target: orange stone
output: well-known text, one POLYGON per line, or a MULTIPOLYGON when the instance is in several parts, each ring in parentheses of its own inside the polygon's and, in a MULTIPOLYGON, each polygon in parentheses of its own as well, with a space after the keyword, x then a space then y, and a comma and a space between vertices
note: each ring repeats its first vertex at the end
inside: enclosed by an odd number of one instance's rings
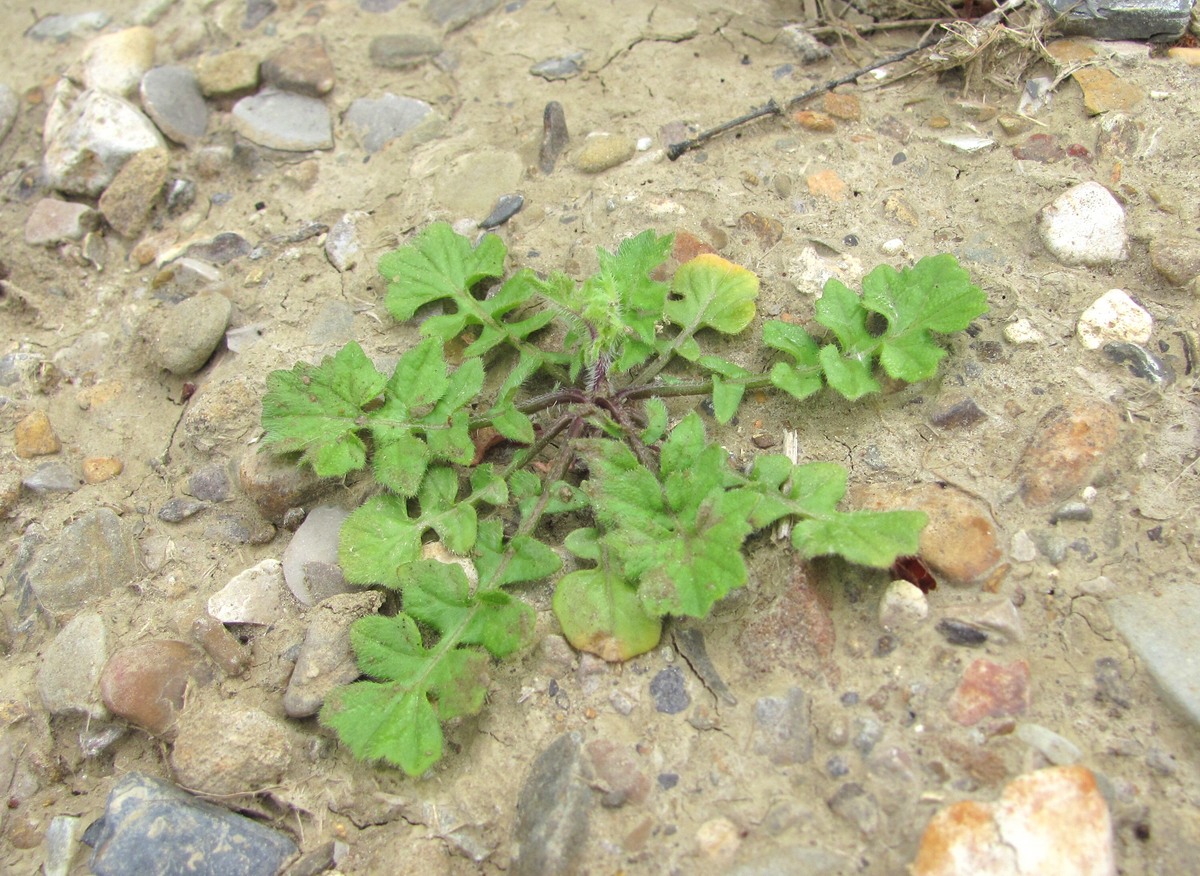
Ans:
POLYGON ((1173 47, 1167 51, 1168 58, 1180 61, 1190 66, 1195 67, 1200 66, 1200 48, 1194 47, 1173 47))
POLYGON ((862 114, 860 101, 856 95, 831 92, 824 96, 823 103, 826 113, 838 119, 849 121, 855 121, 860 119, 862 114))
POLYGON ((1082 89, 1085 108, 1090 115, 1097 115, 1111 111, 1127 111, 1140 103, 1144 96, 1141 89, 1119 78, 1109 70, 1102 68, 1085 68, 1075 72, 1072 76, 1082 89))
POLYGON ((716 250, 705 241, 684 230, 677 230, 675 234, 672 253, 672 257, 681 264, 686 262, 702 254, 708 253, 715 254, 716 250))
POLYGON ((968 666, 949 703, 950 715, 955 722, 965 726, 972 726, 987 717, 1009 717, 1024 714, 1030 706, 1030 672, 1028 663, 1021 659, 1007 665, 998 664, 981 657, 968 666))
POLYGON ((846 199, 846 193, 847 185, 834 170, 824 170, 807 176, 806 181, 810 194, 825 197, 832 201, 842 201, 846 199))
POLYGON ((1028 506, 1042 506, 1064 499, 1088 484, 1098 461, 1116 444, 1120 436, 1120 417, 1116 410, 1102 401, 1078 400, 1067 406, 1054 407, 1043 416, 1018 465, 1021 496, 1028 506))
POLYGON ((817 132, 833 132, 836 128, 836 121, 826 113, 806 110, 802 110, 793 114, 793 118, 799 125, 807 130, 817 132))
POLYGON ((1063 39, 1053 42, 1047 46, 1048 53, 1059 62, 1065 64, 1072 62, 1085 61, 1095 56, 1095 51, 1086 40, 1076 39, 1063 39))
POLYGON ((17 423, 14 434, 16 455, 22 458, 29 458, 58 453, 61 449, 61 441, 55 433, 47 414, 42 411, 34 411, 17 423))
POLYGON ((778 243, 783 235, 783 226, 779 220, 754 212, 745 212, 739 219, 738 224, 740 228, 750 231, 756 236, 764 249, 768 249, 778 243))
POLYGON ((92 457, 84 460, 82 464, 83 476, 86 483, 91 484, 97 484, 108 480, 120 474, 123 469, 123 464, 120 459, 113 457, 92 457))

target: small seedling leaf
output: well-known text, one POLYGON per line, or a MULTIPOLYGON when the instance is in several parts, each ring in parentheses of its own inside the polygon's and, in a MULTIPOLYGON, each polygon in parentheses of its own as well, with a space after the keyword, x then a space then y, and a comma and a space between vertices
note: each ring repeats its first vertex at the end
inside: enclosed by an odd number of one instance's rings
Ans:
POLYGON ((691 334, 703 326, 727 334, 736 334, 748 326, 755 314, 755 301, 759 288, 759 281, 754 273, 715 254, 705 253, 680 266, 672 282, 673 297, 666 302, 665 312, 668 319, 682 328, 685 334, 691 334))

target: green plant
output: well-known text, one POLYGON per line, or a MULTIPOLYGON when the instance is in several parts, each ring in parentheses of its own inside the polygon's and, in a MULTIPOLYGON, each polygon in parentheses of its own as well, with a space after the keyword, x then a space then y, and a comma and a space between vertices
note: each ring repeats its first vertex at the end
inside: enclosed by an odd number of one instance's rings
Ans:
POLYGON ((794 464, 782 455, 760 455, 747 474, 732 470, 725 449, 707 439, 701 416, 693 411, 671 426, 666 397, 709 396, 717 423, 731 421, 746 390, 774 387, 802 401, 826 384, 850 400, 878 390, 876 364, 893 379, 914 382, 932 377, 944 352, 931 335, 961 330, 986 309, 985 297, 949 254, 927 258, 902 271, 881 265, 865 277, 861 296, 834 279, 826 284, 815 314, 828 336, 819 341, 799 326, 771 320, 763 325, 763 344, 781 354, 766 376, 702 350, 707 333, 737 335, 755 316, 758 277, 715 255, 702 255, 678 267, 669 285, 651 276, 668 259, 673 238, 646 231, 599 255, 599 272, 579 284, 559 273, 544 279, 523 268, 501 282, 506 247, 490 234, 474 245, 444 224, 434 224, 380 261, 390 313, 403 322, 435 302, 443 310, 420 323, 424 340, 401 356, 390 376, 380 372, 355 342, 322 362, 271 373, 263 404, 264 446, 296 454, 320 476, 342 477, 368 466, 381 490, 350 515, 341 531, 340 561, 347 580, 398 591, 402 613, 364 618, 352 627, 352 642, 366 679, 338 689, 320 714, 358 758, 383 760, 419 775, 442 757, 442 723, 482 708, 489 662, 518 650, 530 640, 535 612, 508 588, 559 574, 564 561, 543 538, 553 515, 570 531, 560 543, 578 562, 556 581, 553 609, 573 646, 619 661, 654 648, 667 615, 701 617, 748 576, 741 551, 748 536, 784 517, 792 518, 792 544, 805 558, 832 554, 866 566, 888 567, 898 555, 915 554, 922 513, 838 510, 846 488, 846 471, 831 463, 794 464), (486 427, 519 448, 504 467, 478 460, 486 427), (471 559, 477 579, 462 565, 425 557, 425 544, 435 537, 452 553, 471 559), (446 343, 464 344, 460 366, 447 367, 446 343))

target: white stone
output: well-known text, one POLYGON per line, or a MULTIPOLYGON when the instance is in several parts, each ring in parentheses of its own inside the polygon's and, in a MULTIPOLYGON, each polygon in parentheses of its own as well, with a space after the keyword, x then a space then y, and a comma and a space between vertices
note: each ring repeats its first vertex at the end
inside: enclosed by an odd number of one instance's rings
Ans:
POLYGON ((153 65, 156 46, 155 34, 150 28, 138 26, 97 37, 87 44, 82 54, 83 80, 86 87, 104 91, 127 98, 138 86, 142 77, 153 65))
POLYGON ((1022 529, 1013 534, 1010 545, 1010 555, 1013 560, 1019 562, 1032 562, 1037 556, 1037 546, 1026 530, 1022 529))
POLYGON ((1119 342, 1145 344, 1150 340, 1153 324, 1153 320, 1150 314, 1121 289, 1111 289, 1086 308, 1080 316, 1077 326, 1077 335, 1082 345, 1089 350, 1097 349, 1107 342, 1119 342))
POLYGON ((1038 231, 1047 250, 1061 262, 1070 265, 1100 266, 1127 259, 1127 239, 1124 210, 1121 205, 1108 189, 1096 182, 1090 181, 1072 187, 1039 211, 1037 218, 1038 231))
POLYGON ((308 563, 337 564, 340 529, 350 512, 336 506, 318 506, 310 511, 304 521, 294 534, 282 557, 283 574, 288 587, 299 602, 307 606, 315 602, 304 571, 308 563))
POLYGON ((891 630, 909 628, 919 625, 928 615, 928 604, 925 594, 915 585, 905 580, 894 580, 887 587, 881 599, 879 607, 879 623, 884 629, 891 630))
POLYGON ((1069 740, 1046 727, 1037 724, 1024 722, 1019 724, 1015 732, 1017 738, 1036 749, 1053 765, 1064 766, 1076 763, 1082 758, 1082 750, 1069 740))
POLYGON ((1006 326, 1003 332, 1005 339, 1014 345, 1033 344, 1041 343, 1045 337, 1036 329, 1028 319, 1022 318, 1006 326))
POLYGON ((60 84, 47 115, 43 136, 45 148, 43 162, 46 178, 52 187, 66 193, 98 197, 132 155, 147 149, 166 147, 154 124, 127 100, 103 91, 88 89, 72 100, 73 90, 60 84))
POLYGON ((953 135, 939 139, 941 143, 963 152, 970 153, 978 152, 989 148, 995 144, 995 140, 989 137, 970 135, 953 135))
POLYGON ((269 625, 277 622, 294 603, 287 591, 282 565, 278 559, 267 559, 235 576, 219 591, 211 596, 208 602, 208 613, 223 623, 235 623, 261 625, 269 625))

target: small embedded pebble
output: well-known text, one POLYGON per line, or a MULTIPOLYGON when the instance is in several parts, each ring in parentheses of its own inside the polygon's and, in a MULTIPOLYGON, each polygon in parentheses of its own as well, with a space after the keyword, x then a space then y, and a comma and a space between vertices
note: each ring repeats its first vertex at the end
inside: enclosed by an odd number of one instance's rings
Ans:
POLYGON ((52 818, 46 831, 45 846, 46 855, 42 872, 44 876, 68 876, 73 858, 77 848, 76 844, 83 829, 82 818, 78 816, 57 815, 52 818))
POLYGON ((964 726, 973 726, 986 717, 1014 717, 1024 714, 1030 706, 1030 672, 1028 663, 1024 660, 1018 660, 1008 664, 999 664, 982 657, 971 663, 964 671, 962 677, 949 702, 950 716, 955 722, 964 726))
POLYGON ((1127 709, 1131 707, 1133 703, 1132 695, 1129 686, 1122 673, 1119 662, 1110 656, 1096 659, 1093 666, 1093 676, 1096 687, 1096 699, 1101 702, 1109 703, 1120 708, 1127 709))
POLYGON ((538 165, 540 171, 548 176, 554 169, 559 156, 568 143, 569 136, 562 104, 556 101, 546 103, 543 113, 543 135, 539 150, 538 165))
POLYGON ((988 639, 987 633, 970 624, 950 618, 943 618, 935 627, 938 633, 952 645, 973 646, 978 646, 986 643, 988 639))
POLYGON ((1050 729, 1034 723, 1023 722, 1018 725, 1014 734, 1020 740, 1035 748, 1054 766, 1065 766, 1076 763, 1082 758, 1082 749, 1064 737, 1050 729))
POLYGON ((232 312, 232 303, 225 296, 215 292, 197 294, 173 306, 165 306, 152 313, 141 330, 149 343, 152 356, 159 366, 179 376, 188 376, 203 367, 223 338, 232 312))
POLYGON ((627 748, 605 739, 596 739, 585 745, 585 754, 593 775, 592 786, 603 794, 601 804, 614 809, 627 803, 639 804, 645 801, 650 791, 650 778, 643 772, 632 748, 627 748))
POLYGON ((1106 403, 1077 397, 1068 405, 1054 407, 1043 416, 1023 453, 1017 469, 1022 497, 1028 506, 1042 506, 1064 499, 1087 485, 1098 462, 1116 445, 1121 433, 1121 418, 1115 409, 1106 403))
POLYGON ((208 615, 203 615, 194 620, 191 627, 191 634, 194 641, 199 644, 211 660, 229 677, 242 676, 251 665, 251 657, 249 650, 233 637, 223 623, 208 615))
POLYGON ((1051 514, 1050 521, 1053 524, 1063 521, 1077 521, 1085 522, 1093 520, 1093 508, 1083 501, 1071 501, 1061 505, 1051 514))
POLYGON ((1067 154, 1054 135, 1042 133, 1038 133, 1030 136, 1024 143, 1014 146, 1012 150, 1013 156, 1019 160, 1028 160, 1043 163, 1054 163, 1064 158, 1067 154))
POLYGON ((29 585, 42 608, 54 614, 74 614, 91 601, 100 599, 113 589, 123 587, 134 578, 135 562, 133 547, 120 518, 110 508, 100 508, 86 513, 65 527, 57 538, 39 548, 25 571, 29 585))
POLYGON ((222 589, 210 596, 207 605, 209 614, 223 623, 266 625, 273 624, 286 615, 295 602, 286 585, 281 564, 277 559, 268 558, 230 579, 222 589))
POLYGON ((1174 286, 1186 286, 1200 276, 1200 239, 1160 235, 1156 235, 1150 240, 1149 249, 1151 264, 1158 273, 1174 286))
POLYGON ((842 784, 831 798, 826 801, 829 808, 832 812, 851 824, 866 838, 878 832, 881 820, 881 815, 876 797, 857 783, 851 782, 842 784))
POLYGON ((579 872, 587 839, 591 813, 596 797, 582 775, 583 760, 580 732, 562 734, 537 755, 523 781, 517 798, 515 820, 512 835, 516 849, 508 871, 513 876, 538 876, 542 874, 579 872))
POLYGON ((81 612, 59 631, 43 654, 37 676, 37 685, 43 704, 51 714, 83 713, 93 720, 104 721, 109 714, 100 700, 97 686, 101 672, 108 657, 108 643, 107 630, 102 617, 95 612, 81 612))
POLYGON ((568 55, 547 59, 533 64, 529 69, 530 74, 541 77, 549 81, 566 80, 579 75, 582 71, 583 52, 576 52, 568 55))
POLYGON ((100 197, 98 206, 108 224, 122 237, 135 238, 146 227, 152 207, 158 199, 167 177, 169 157, 166 148, 155 148, 141 151, 127 161, 100 197))
POLYGON ((880 626, 887 630, 908 629, 917 626, 924 621, 928 614, 928 604, 926 596, 916 585, 904 580, 894 580, 887 587, 880 602, 878 615, 880 626))
POLYGON ((271 149, 300 152, 333 149, 332 121, 328 107, 319 99, 277 90, 265 90, 240 100, 232 108, 231 119, 235 131, 252 142, 271 149))
POLYGON ((209 112, 198 81, 192 71, 185 67, 177 66, 160 66, 147 71, 141 80, 140 91, 141 103, 146 113, 168 139, 185 146, 192 146, 200 142, 207 131, 209 112))
POLYGON ((44 197, 34 205, 27 218, 24 229, 24 239, 27 244, 35 246, 53 246, 66 241, 81 240, 87 232, 99 226, 100 213, 85 204, 44 197))
POLYGON ((279 522, 290 509, 304 506, 331 488, 331 482, 314 474, 308 466, 301 467, 270 453, 261 453, 251 448, 245 455, 239 467, 238 476, 240 488, 254 503, 261 515, 268 521, 279 522))
POLYGON ((1096 182, 1090 181, 1072 187, 1039 211, 1037 218, 1038 231, 1047 250, 1065 265, 1101 266, 1124 260, 1128 254, 1124 209, 1108 189, 1096 182))
POLYGON ((779 30, 779 38, 783 46, 790 49, 799 56, 800 61, 805 64, 811 64, 829 57, 832 50, 807 30, 803 24, 796 23, 786 25, 779 30))
POLYGON ((350 683, 361 675, 351 642, 350 627, 359 619, 378 612, 384 596, 375 590, 331 596, 319 603, 309 615, 311 620, 283 699, 284 713, 293 718, 309 717, 319 711, 329 693, 336 687, 350 683))
POLYGON ((1022 318, 1006 325, 1003 333, 1006 340, 1015 345, 1040 344, 1044 339, 1042 333, 1036 329, 1028 319, 1022 318))
POLYGON ((670 666, 658 672, 650 682, 649 691, 654 700, 656 710, 661 713, 676 714, 686 709, 691 704, 691 699, 688 693, 684 676, 678 667, 670 666))
POLYGON ((197 499, 207 502, 216 503, 224 502, 228 499, 231 486, 229 474, 226 466, 222 464, 212 464, 204 467, 193 473, 188 480, 188 493, 197 499))
POLYGON ((700 825, 696 832, 697 849, 702 857, 709 860, 729 862, 734 858, 742 841, 741 836, 742 832, 730 819, 718 817, 709 820, 700 825))
POLYGON ((360 98, 353 101, 342 118, 347 130, 360 144, 365 151, 372 154, 378 152, 393 140, 418 128, 430 118, 433 111, 431 105, 419 99, 386 93, 377 99, 360 98))
POLYGON ((1168 385, 1174 382, 1176 376, 1173 368, 1165 361, 1156 356, 1144 347, 1136 344, 1108 341, 1102 348, 1104 355, 1113 362, 1127 365, 1130 373, 1139 378, 1158 384, 1168 385))
POLYGON ((88 484, 96 484, 104 482, 118 476, 123 470, 124 466, 121 460, 115 457, 89 457, 84 459, 81 466, 84 481, 88 484))
POLYGON ((142 25, 95 37, 83 48, 81 61, 84 86, 127 97, 136 89, 143 75, 153 63, 156 47, 156 38, 153 30, 142 25))
POLYGON ((296 531, 282 555, 282 568, 287 585, 298 601, 305 605, 312 605, 332 593, 314 593, 307 565, 315 563, 334 565, 338 563, 338 549, 340 528, 350 513, 338 506, 318 506, 309 512, 304 522, 296 531))
POLYGON ((278 89, 312 97, 319 97, 332 91, 336 82, 334 67, 322 39, 319 35, 308 33, 291 40, 262 62, 260 73, 264 84, 278 89))
POLYGON ((403 32, 402 34, 381 34, 372 38, 368 47, 368 52, 371 62, 377 66, 387 69, 403 69, 415 67, 433 57, 441 51, 441 45, 434 37, 403 32))
POLYGON ((939 428, 949 429, 969 428, 988 416, 979 407, 973 398, 967 398, 953 404, 940 408, 931 415, 930 422, 939 428))
POLYGON ((303 749, 301 738, 290 726, 258 709, 238 706, 234 703, 219 702, 188 709, 181 717, 170 755, 171 766, 176 780, 182 785, 199 793, 216 796, 237 794, 277 785, 290 767, 295 753, 303 749))
POLYGON ((1081 344, 1087 349, 1094 350, 1111 341, 1139 344, 1144 344, 1149 341, 1153 327, 1153 320, 1149 313, 1121 289, 1111 289, 1094 301, 1081 313, 1077 325, 1076 332, 1081 344))
POLYGON ((754 721, 753 748, 756 754, 764 755, 772 764, 778 766, 809 762, 812 756, 811 706, 808 696, 800 688, 792 687, 784 697, 772 696, 759 698, 754 705, 754 721))
POLYGON ((40 410, 32 412, 17 422, 14 432, 14 449, 17 456, 25 459, 41 456, 57 454, 61 449, 62 444, 53 427, 49 417, 45 412, 40 410))
POLYGON ((56 42, 63 42, 73 36, 82 36, 101 30, 111 22, 111 14, 101 11, 89 11, 75 14, 51 14, 40 18, 29 28, 25 31, 25 35, 35 40, 41 41, 52 40, 56 42))
POLYGON ((1019 614, 1011 599, 1001 599, 953 606, 949 609, 952 613, 946 620, 972 627, 976 630, 999 636, 1006 641, 1021 641, 1024 637, 1024 631, 1019 614))
POLYGON ((238 258, 249 255, 252 250, 251 244, 241 235, 235 232, 221 232, 209 240, 199 242, 189 245, 184 253, 185 257, 195 259, 215 265, 224 265, 238 258))
POLYGON ((362 210, 343 214, 341 218, 331 226, 325 241, 325 254, 331 265, 341 273, 356 267, 361 248, 358 237, 357 223, 368 218, 369 214, 362 210))
POLYGON ((249 91, 257 87, 259 82, 260 58, 247 50, 234 49, 219 54, 203 56, 196 62, 195 69, 197 81, 203 95, 211 97, 219 97, 249 91))
POLYGON ((607 133, 594 133, 588 135, 575 158, 576 167, 581 171, 587 173, 598 173, 628 161, 636 153, 636 143, 634 139, 623 135, 607 133))
POLYGON ((113 714, 141 727, 157 737, 169 734, 173 729, 190 684, 206 682, 210 676, 199 648, 188 643, 174 640, 150 640, 122 648, 114 653, 106 663, 99 681, 100 692, 104 703, 113 714))
POLYGON ((519 212, 524 204, 524 198, 519 194, 504 194, 498 199, 490 214, 480 222, 478 227, 482 229, 490 229, 502 225, 519 212))
POLYGON ((79 488, 79 479, 71 467, 65 463, 57 462, 47 462, 38 466, 33 472, 22 479, 21 483, 24 488, 35 493, 62 492, 72 492, 79 488))

